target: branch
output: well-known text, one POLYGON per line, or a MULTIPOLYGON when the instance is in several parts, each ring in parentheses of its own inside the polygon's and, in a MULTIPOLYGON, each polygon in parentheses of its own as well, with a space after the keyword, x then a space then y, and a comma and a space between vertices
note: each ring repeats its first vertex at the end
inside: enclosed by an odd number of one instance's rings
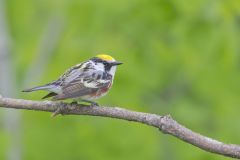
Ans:
POLYGON ((232 144, 225 144, 216 140, 209 138, 194 132, 180 124, 173 119, 172 119, 170 115, 165 116, 161 116, 154 114, 138 112, 120 108, 116 107, 106 107, 102 106, 98 107, 93 107, 85 105, 69 104, 60 102, 44 101, 35 101, 18 99, 6 98, 0 96, 0 107, 20 109, 33 110, 44 111, 49 112, 53 112, 56 114, 60 113, 66 115, 85 115, 96 116, 107 117, 125 120, 139 122, 157 128, 162 132, 166 134, 169 134, 206 151, 226 156, 240 159, 240 146, 232 144))

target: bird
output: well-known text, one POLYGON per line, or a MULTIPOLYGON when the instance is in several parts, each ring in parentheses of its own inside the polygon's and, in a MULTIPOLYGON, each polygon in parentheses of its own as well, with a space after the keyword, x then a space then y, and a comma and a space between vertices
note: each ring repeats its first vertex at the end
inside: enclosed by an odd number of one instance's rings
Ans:
POLYGON ((97 102, 93 101, 106 95, 112 86, 117 66, 123 64, 123 63, 115 60, 112 56, 104 54, 100 54, 88 60, 78 64, 65 71, 65 73, 56 80, 50 83, 28 89, 23 90, 23 92, 31 92, 41 90, 48 91, 49 93, 41 99, 49 98, 51 97, 53 101, 71 99, 74 101, 71 103, 86 102, 91 103, 91 106, 98 106, 97 102))

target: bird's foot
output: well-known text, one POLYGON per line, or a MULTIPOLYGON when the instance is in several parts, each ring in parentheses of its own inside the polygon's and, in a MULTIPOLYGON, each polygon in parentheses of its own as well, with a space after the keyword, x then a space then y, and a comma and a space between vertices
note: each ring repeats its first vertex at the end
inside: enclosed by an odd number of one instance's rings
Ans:
POLYGON ((60 114, 63 115, 64 115, 64 112, 66 108, 65 107, 66 104, 62 102, 60 102, 55 112, 52 113, 51 117, 53 118, 60 114))
POLYGON ((90 103, 91 108, 92 107, 96 107, 100 105, 99 104, 93 101, 87 100, 81 100, 84 102, 90 103))
POLYGON ((99 107, 99 104, 95 102, 91 102, 91 107, 99 107))

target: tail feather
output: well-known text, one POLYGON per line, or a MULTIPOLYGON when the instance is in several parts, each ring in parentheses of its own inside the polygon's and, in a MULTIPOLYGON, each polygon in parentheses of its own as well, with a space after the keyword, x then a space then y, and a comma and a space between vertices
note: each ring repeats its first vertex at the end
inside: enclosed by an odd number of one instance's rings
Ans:
POLYGON ((22 92, 30 92, 40 90, 45 90, 49 89, 49 85, 42 85, 44 86, 39 86, 32 88, 23 90, 22 92))
POLYGON ((58 95, 57 94, 53 92, 50 92, 50 93, 43 97, 42 99, 45 99, 51 97, 58 95))

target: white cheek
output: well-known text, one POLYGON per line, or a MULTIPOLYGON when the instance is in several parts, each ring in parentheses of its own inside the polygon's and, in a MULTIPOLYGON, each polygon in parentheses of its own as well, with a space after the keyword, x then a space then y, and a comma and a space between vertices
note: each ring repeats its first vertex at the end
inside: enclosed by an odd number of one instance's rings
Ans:
POLYGON ((100 63, 96 63, 98 64, 95 64, 95 67, 97 70, 104 71, 104 65, 100 63))
POLYGON ((111 68, 109 72, 110 74, 114 76, 116 71, 116 68, 118 67, 115 66, 111 67, 111 68))

